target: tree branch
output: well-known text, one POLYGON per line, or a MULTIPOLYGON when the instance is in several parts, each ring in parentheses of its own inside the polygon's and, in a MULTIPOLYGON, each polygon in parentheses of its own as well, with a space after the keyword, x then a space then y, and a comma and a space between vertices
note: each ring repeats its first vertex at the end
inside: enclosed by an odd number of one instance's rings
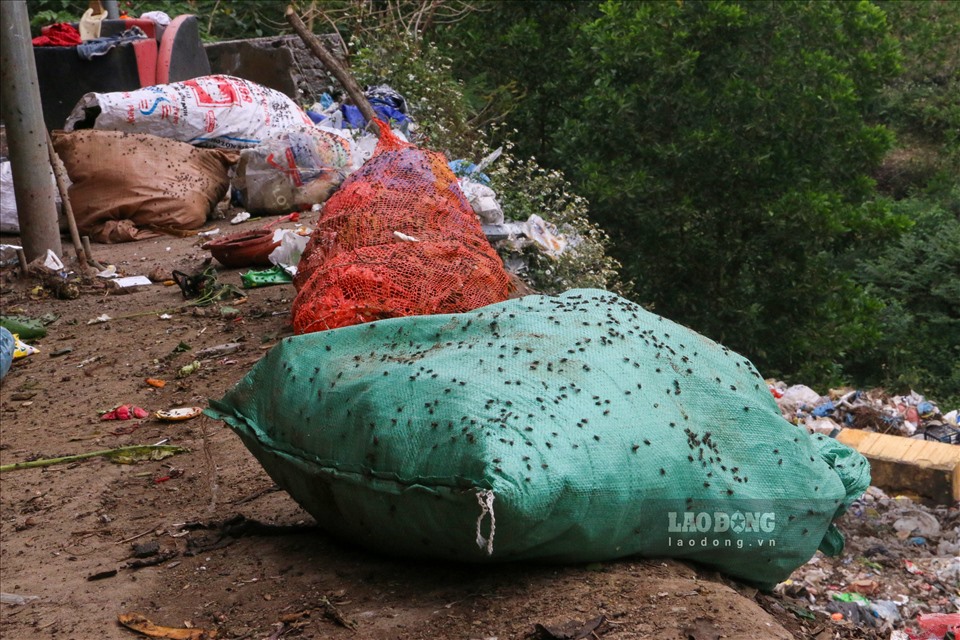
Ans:
POLYGON ((334 55, 330 53, 314 35, 307 30, 305 25, 294 10, 292 6, 288 6, 286 12, 287 20, 309 49, 314 53, 341 84, 351 99, 369 123, 378 117, 363 92, 351 74, 334 55))

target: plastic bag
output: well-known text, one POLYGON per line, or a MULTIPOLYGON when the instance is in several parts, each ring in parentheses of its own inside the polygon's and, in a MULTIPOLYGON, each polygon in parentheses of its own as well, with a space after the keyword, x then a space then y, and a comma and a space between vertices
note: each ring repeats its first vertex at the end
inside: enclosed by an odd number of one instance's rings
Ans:
MULTIPOLYGON (((11 162, 3 159, 0 163, 0 233, 20 234, 20 229, 11 162)), ((62 206, 61 196, 58 190, 54 189, 55 204, 58 214, 61 212, 62 206)), ((51 171, 51 182, 55 184, 55 180, 51 171)))
POLYGON ((10 368, 12 363, 16 340, 12 334, 4 327, 0 327, 0 380, 6 375, 10 368))
POLYGON ((283 93, 240 78, 224 75, 210 75, 170 84, 147 87, 136 91, 84 94, 65 122, 65 131, 90 128, 149 134, 202 146, 235 149, 255 147, 273 134, 313 125, 303 109, 283 93))
POLYGON ((472 208, 483 224, 503 224, 504 218, 502 209, 496 198, 496 193, 490 187, 468 178, 460 178, 460 186, 472 208))
POLYGON ((17 334, 13 334, 14 345, 12 353, 12 360, 20 359, 40 352, 39 348, 27 344, 20 340, 19 336, 17 334))
POLYGON ((243 150, 232 185, 238 191, 242 201, 250 212, 261 214, 280 214, 309 208, 314 204, 323 203, 346 177, 351 160, 350 143, 339 136, 314 128, 274 135, 255 148, 243 150))
POLYGON ((269 254, 268 260, 273 264, 291 276, 295 276, 297 272, 297 266, 310 238, 309 233, 299 233, 293 230, 285 229, 278 229, 273 236, 274 241, 279 241, 280 245, 269 254))
POLYGON ((533 214, 524 222, 510 222, 487 226, 493 236, 502 238, 502 241, 509 250, 518 252, 535 243, 540 251, 555 259, 566 251, 569 246, 575 246, 578 237, 568 238, 557 230, 555 226, 543 220, 540 216, 533 214))

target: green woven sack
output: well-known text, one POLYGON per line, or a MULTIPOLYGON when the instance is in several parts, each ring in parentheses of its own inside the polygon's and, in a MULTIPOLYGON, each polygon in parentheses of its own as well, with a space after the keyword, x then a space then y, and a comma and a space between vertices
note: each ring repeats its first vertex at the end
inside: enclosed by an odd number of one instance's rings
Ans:
POLYGON ((276 482, 333 534, 386 553, 477 561, 533 559, 568 562, 597 561, 632 555, 689 559, 765 587, 782 580, 818 550, 838 554, 844 543, 831 521, 869 486, 869 465, 859 453, 829 438, 813 436, 783 420, 763 380, 748 360, 694 332, 603 290, 574 290, 558 297, 528 296, 461 314, 398 318, 284 339, 206 414, 228 422, 276 482))

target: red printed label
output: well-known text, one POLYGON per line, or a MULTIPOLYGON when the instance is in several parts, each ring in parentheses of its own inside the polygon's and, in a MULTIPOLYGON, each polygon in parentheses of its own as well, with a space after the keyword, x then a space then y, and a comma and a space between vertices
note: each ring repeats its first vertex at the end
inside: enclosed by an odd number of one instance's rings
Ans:
POLYGON ((201 86, 196 79, 184 81, 183 85, 190 88, 194 93, 198 106, 211 107, 219 107, 230 106, 240 104, 241 100, 233 84, 220 76, 216 81, 218 95, 214 96, 201 86))

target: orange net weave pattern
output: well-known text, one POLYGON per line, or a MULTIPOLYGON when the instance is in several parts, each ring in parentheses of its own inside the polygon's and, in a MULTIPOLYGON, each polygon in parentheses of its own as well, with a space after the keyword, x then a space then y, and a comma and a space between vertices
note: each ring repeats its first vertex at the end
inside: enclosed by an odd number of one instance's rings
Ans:
POLYGON ((463 312, 505 300, 508 296, 508 277, 499 257, 484 236, 479 223, 442 154, 419 149, 396 138, 385 124, 381 126, 381 137, 375 155, 345 181, 327 203, 300 261, 294 283, 298 293, 292 308, 294 330, 298 335, 392 317, 463 312))

